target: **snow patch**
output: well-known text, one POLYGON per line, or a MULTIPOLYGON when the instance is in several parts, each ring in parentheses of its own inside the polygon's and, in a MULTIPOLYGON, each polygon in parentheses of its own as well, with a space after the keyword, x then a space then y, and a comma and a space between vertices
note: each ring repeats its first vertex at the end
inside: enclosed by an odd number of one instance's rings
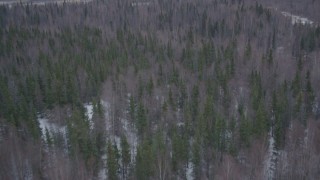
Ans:
POLYGON ((112 128, 111 117, 111 106, 109 102, 102 100, 101 99, 101 103, 104 108, 105 112, 104 110, 104 115, 106 122, 106 128, 107 132, 111 132, 112 128))
POLYGON ((134 160, 137 153, 138 139, 138 135, 137 137, 136 129, 132 126, 134 125, 129 124, 128 120, 126 119, 121 119, 122 126, 126 137, 129 145, 130 145, 131 152, 131 157, 132 161, 134 160))
POLYGON ((188 164, 187 168, 186 169, 186 179, 189 180, 194 180, 193 171, 194 167, 193 163, 189 161, 188 164))
MULTIPOLYGON (((122 129, 124 134, 123 134, 127 139, 128 143, 130 147, 131 161, 134 162, 135 157, 137 153, 138 142, 138 138, 137 131, 133 123, 128 120, 128 119, 124 118, 120 118, 120 121, 122 129)), ((107 136, 106 141, 110 140, 112 142, 116 145, 118 150, 121 151, 121 138, 115 134, 114 133, 113 129, 112 114, 111 104, 107 101, 101 100, 101 103, 104 109, 104 112, 106 127, 107 136)), ((107 172, 106 168, 107 156, 105 153, 102 158, 103 164, 103 168, 99 171, 98 175, 98 179, 107 179, 107 172)), ((127 102, 129 106, 131 94, 129 92, 127 95, 127 102)), ((129 115, 129 111, 125 110, 124 109, 125 118, 128 113, 129 115)))
MULTIPOLYGON (((108 140, 110 138, 110 134, 108 134, 109 133, 110 133, 112 128, 111 119, 111 106, 109 102, 102 100, 101 99, 101 104, 103 107, 104 111, 104 115, 106 123, 106 130, 107 134, 109 135, 106 140, 108 140)), ((101 180, 106 180, 107 178, 107 171, 106 167, 107 161, 107 157, 106 153, 104 154, 103 154, 101 158, 103 165, 103 166, 100 170, 98 174, 98 179, 101 180)))
POLYGON ((65 142, 66 145, 67 143, 67 139, 66 134, 67 130, 66 126, 60 126, 55 123, 51 122, 50 122, 48 118, 42 115, 38 115, 37 119, 39 123, 39 126, 42 132, 42 137, 45 142, 46 142, 46 129, 47 129, 49 134, 51 137, 55 134, 61 134, 65 142))
POLYGON ((107 176, 106 165, 107 161, 106 163, 107 159, 107 155, 105 154, 101 157, 103 164, 103 168, 101 169, 100 170, 98 174, 98 179, 101 180, 107 180, 107 176))
POLYGON ((183 122, 178 122, 177 125, 178 127, 182 127, 186 124, 183 122))
POLYGON ((292 26, 293 25, 297 24, 308 25, 312 25, 315 23, 307 18, 291 14, 287 12, 281 12, 281 14, 285 16, 286 17, 292 18, 291 19, 292 26))
POLYGON ((94 123, 92 119, 93 115, 93 104, 91 103, 86 103, 88 104, 84 104, 85 110, 86 108, 86 113, 85 113, 88 118, 89 124, 89 128, 92 130, 94 126, 94 123))
POLYGON ((266 159, 264 165, 265 163, 265 178, 268 180, 270 180, 274 179, 275 172, 276 168, 277 155, 279 154, 275 147, 275 141, 273 136, 271 132, 272 132, 272 129, 269 133, 269 145, 266 159))

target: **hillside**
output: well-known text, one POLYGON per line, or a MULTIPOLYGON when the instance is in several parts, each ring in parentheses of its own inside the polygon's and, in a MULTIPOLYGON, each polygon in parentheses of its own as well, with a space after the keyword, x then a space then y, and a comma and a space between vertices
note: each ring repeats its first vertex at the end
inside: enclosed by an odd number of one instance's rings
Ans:
POLYGON ((62 3, 56 1, 42 4, 17 3, 0 5, 0 179, 189 179, 320 179, 320 25, 320 2, 309 0, 302 5, 298 0, 283 1, 187 0, 134 1, 130 0, 94 0, 82 2, 62 3))

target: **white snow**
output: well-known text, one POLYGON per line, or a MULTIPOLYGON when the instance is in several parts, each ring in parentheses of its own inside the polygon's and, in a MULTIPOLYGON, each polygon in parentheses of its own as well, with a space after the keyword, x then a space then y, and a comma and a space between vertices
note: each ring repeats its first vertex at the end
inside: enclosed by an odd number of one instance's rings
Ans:
POLYGON ((48 118, 42 115, 38 115, 38 119, 37 117, 39 123, 39 127, 41 128, 42 133, 42 137, 45 142, 46 140, 46 129, 48 130, 49 134, 51 137, 55 134, 60 134, 62 135, 65 142, 65 146, 67 144, 66 131, 67 131, 66 126, 60 126, 55 123, 51 122, 50 122, 48 118))
POLYGON ((103 164, 103 168, 101 169, 100 170, 98 174, 98 179, 101 180, 107 180, 107 175, 106 166, 107 156, 108 155, 104 154, 101 159, 102 159, 103 164))
MULTIPOLYGON (((121 138, 115 134, 114 135, 112 118, 111 105, 108 101, 101 100, 101 103, 104 108, 104 113, 106 126, 107 138, 106 140, 110 140, 111 142, 115 143, 119 151, 121 151, 121 138)), ((123 132, 126 137, 131 149, 131 156, 132 162, 136 156, 138 143, 138 138, 135 127, 125 118, 120 118, 120 122, 123 130, 123 132)), ((102 157, 102 159, 104 166, 99 172, 98 179, 107 179, 106 174, 107 172, 105 166, 106 168, 106 163, 107 159, 106 154, 102 157)), ((126 114, 130 113, 126 110, 124 110, 124 113, 126 114)), ((130 98, 131 94, 128 94, 128 99, 130 98)), ((129 100, 127 101, 129 105, 129 100)))
POLYGON ((178 127, 182 127, 186 124, 183 122, 178 122, 177 125, 178 127))
POLYGON ((86 103, 88 104, 84 104, 84 106, 86 110, 86 115, 88 118, 90 130, 91 128, 91 131, 94 127, 94 123, 92 119, 93 115, 93 107, 92 103, 86 103))
POLYGON ((98 179, 101 180, 107 180, 106 169, 107 168, 104 168, 100 169, 100 170, 98 174, 98 179))
POLYGON ((188 165, 186 169, 186 179, 189 180, 193 180, 194 179, 193 172, 194 165, 193 164, 190 160, 188 163, 188 165))
POLYGON ((131 157, 132 161, 134 160, 137 152, 138 141, 138 137, 136 132, 137 132, 133 125, 130 124, 127 119, 121 119, 122 126, 126 137, 129 145, 130 145, 131 151, 131 157))
POLYGON ((33 180, 33 175, 32 168, 30 164, 28 159, 26 159, 25 162, 24 170, 23 177, 24 175, 24 180, 33 180))
MULTIPOLYGON (((104 109, 104 115, 106 122, 106 130, 107 134, 110 138, 110 133, 112 128, 111 119, 111 107, 109 102, 102 100, 101 99, 101 103, 104 109)), ((106 168, 107 158, 106 152, 102 157, 101 159, 102 159, 103 166, 100 170, 98 174, 98 179, 101 180, 106 180, 107 178, 107 172, 106 168)), ((108 137, 106 138, 109 139, 108 137)))
POLYGON ((292 13, 285 12, 281 12, 281 14, 285 16, 286 17, 292 18, 291 19, 291 21, 292 25, 297 24, 308 25, 312 25, 315 23, 307 18, 291 14, 292 13))
MULTIPOLYGON (((101 100, 101 103, 104 109, 105 122, 106 126, 106 128, 105 126, 107 136, 106 141, 110 140, 110 141, 116 145, 119 151, 121 151, 121 138, 114 133, 113 128, 112 106, 109 102, 105 100, 101 100)), ((120 118, 121 128, 122 126, 123 133, 126 137, 129 145, 130 146, 131 160, 134 162, 135 157, 137 153, 138 139, 137 131, 132 122, 131 122, 126 118, 120 118)), ((103 164, 103 168, 99 171, 98 176, 98 180, 103 180, 107 179, 107 172, 106 167, 107 157, 105 153, 102 158, 103 164)), ((129 92, 127 96, 127 100, 128 106, 129 106, 131 94, 129 92)), ((129 111, 125 109, 123 110, 124 114, 124 117, 127 117, 129 111)))
POLYGON ((269 133, 269 145, 266 159, 264 164, 265 166, 265 177, 267 180, 271 180, 274 179, 275 170, 276 168, 276 164, 278 152, 275 148, 275 141, 273 136, 271 132, 272 132, 272 129, 269 133))
POLYGON ((101 99, 101 103, 104 108, 104 114, 106 122, 106 129, 107 133, 110 133, 112 129, 111 114, 111 106, 109 102, 102 100, 101 99))

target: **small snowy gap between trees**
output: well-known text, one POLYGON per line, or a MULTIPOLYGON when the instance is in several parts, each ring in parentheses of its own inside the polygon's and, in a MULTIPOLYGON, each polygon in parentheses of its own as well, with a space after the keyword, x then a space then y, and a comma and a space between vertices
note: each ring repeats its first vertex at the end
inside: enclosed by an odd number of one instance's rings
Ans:
POLYGON ((51 138, 56 134, 61 134, 64 140, 65 146, 67 143, 67 139, 66 134, 67 130, 66 126, 60 126, 55 123, 49 121, 49 117, 48 119, 45 115, 39 114, 38 113, 37 119, 39 123, 39 126, 41 130, 42 134, 42 138, 46 143, 48 137, 46 137, 46 132, 47 130, 51 138))
MULTIPOLYGON (((65 147, 67 147, 67 129, 66 125, 58 125, 57 123, 50 121, 46 114, 44 114, 38 113, 37 118, 42 135, 42 138, 45 143, 49 143, 47 142, 47 138, 52 138, 56 135, 61 135, 63 138, 65 147), (48 135, 51 137, 45 137, 47 136, 47 132, 45 131, 48 131, 48 135)), ((85 105, 84 103, 85 113, 88 118, 88 121, 90 129, 91 130, 93 129, 94 125, 94 123, 92 119, 93 115, 93 104, 91 103, 86 103, 85 105)))

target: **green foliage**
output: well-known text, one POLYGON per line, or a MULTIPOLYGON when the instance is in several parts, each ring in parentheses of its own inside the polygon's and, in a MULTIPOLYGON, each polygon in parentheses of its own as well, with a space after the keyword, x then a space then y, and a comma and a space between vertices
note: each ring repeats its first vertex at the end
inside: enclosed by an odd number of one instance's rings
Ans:
POLYGON ((137 111, 136 122, 136 126, 138 130, 138 134, 141 136, 146 133, 146 129, 148 124, 147 119, 145 108, 141 102, 138 104, 137 111))
POLYGON ((267 61, 269 66, 272 65, 274 60, 273 59, 273 51, 274 50, 270 49, 267 56, 267 61))
POLYGON ((8 88, 7 83, 5 79, 5 78, 0 75, 0 111, 0 115, 4 117, 10 121, 11 119, 11 123, 16 124, 12 121, 14 121, 15 109, 13 100, 8 88))
POLYGON ((153 166, 152 165, 154 162, 154 154, 152 150, 152 144, 150 141, 146 141, 144 142, 138 146, 137 151, 136 159, 135 174, 137 179, 144 180, 150 179, 154 172, 153 166))
POLYGON ((132 120, 135 120, 135 115, 136 107, 134 99, 134 98, 131 94, 129 101, 129 113, 132 120))
POLYGON ((175 131, 173 132, 172 143, 172 166, 174 171, 176 171, 183 165, 187 164, 188 158, 188 151, 189 147, 188 143, 188 139, 186 134, 179 134, 175 131))
POLYGON ((199 106, 198 108, 199 100, 199 89, 197 85, 193 86, 191 97, 191 116, 193 121, 195 121, 197 116, 198 116, 198 110, 199 106))
MULTIPOLYGON (((0 121, 15 126, 23 140, 36 139, 41 136, 36 114, 40 112, 50 112, 49 116, 55 116, 59 112, 59 123, 67 122, 67 138, 69 155, 76 162, 83 159, 88 169, 94 168, 88 174, 96 175, 105 146, 104 109, 99 99, 103 96, 111 94, 115 100, 112 105, 114 119, 123 120, 127 115, 138 131, 140 143, 137 151, 136 162, 131 161, 130 147, 125 136, 121 137, 121 154, 113 143, 109 142, 107 146, 108 166, 108 179, 119 179, 119 161, 122 166, 122 179, 153 179, 162 163, 171 160, 171 165, 165 164, 168 179, 177 179, 184 175, 187 164, 191 160, 194 165, 195 179, 210 178, 203 165, 211 166, 211 160, 206 158, 207 153, 211 152, 237 154, 240 145, 249 146, 251 141, 262 136, 271 131, 275 139, 277 148, 281 149, 285 144, 286 131, 291 120, 299 119, 305 126, 312 117, 312 112, 315 100, 318 95, 317 73, 314 69, 315 61, 311 60, 318 53, 320 32, 319 27, 294 25, 289 38, 281 31, 286 30, 288 24, 277 21, 277 14, 271 15, 271 11, 260 4, 240 3, 223 0, 210 3, 204 1, 173 4, 160 3, 161 8, 151 8, 146 18, 138 18, 142 15, 135 7, 123 6, 122 2, 118 2, 112 6, 102 0, 89 6, 50 6, 48 13, 39 7, 27 6, 9 10, 7 6, 0 7, 0 121), (95 128, 91 130, 81 102, 93 102, 95 128), (112 92, 106 92, 102 83, 110 81, 112 92), (161 96, 167 94, 164 102, 155 100, 154 96, 161 96), (252 60, 263 53, 263 62, 252 60), (127 104, 123 94, 132 93, 127 104), (293 78, 287 68, 297 73, 293 78), (286 45, 283 50, 275 48, 282 44, 286 45), (239 106, 236 110, 233 103, 240 101, 239 106), (283 66, 279 53, 283 59, 288 65, 283 66), (290 81, 291 89, 287 89, 287 81, 290 81), (224 13, 217 13, 222 6, 224 13), (122 111, 126 109, 130 111, 128 115, 122 111), (117 13, 112 13, 109 8, 113 8, 117 13), (244 63, 240 63, 242 52, 244 63), (298 57, 297 61, 287 61, 298 57), (178 127, 169 128, 179 123, 178 127)), ((47 129, 44 136, 46 142, 57 150, 64 145, 59 134, 50 134, 47 129)), ((124 134, 121 122, 115 121, 115 133, 124 134)))
POLYGON ((217 149, 221 151, 224 151, 225 145, 226 136, 225 138, 226 130, 226 124, 224 119, 218 115, 216 118, 215 122, 214 131, 214 144, 217 149))
POLYGON ((258 108, 256 112, 256 116, 253 131, 254 129, 255 134, 260 135, 258 136, 263 135, 267 133, 269 128, 268 121, 267 112, 263 103, 263 101, 260 101, 258 108))
POLYGON ((169 89, 169 93, 168 97, 169 95, 168 99, 170 107, 174 110, 175 110, 176 104, 175 106, 176 102, 175 104, 175 98, 174 100, 173 94, 171 89, 169 89))
POLYGON ((85 115, 83 107, 82 106, 78 108, 80 109, 74 109, 72 116, 68 119, 67 128, 67 132, 68 150, 71 157, 76 157, 77 154, 80 153, 87 164, 90 160, 97 161, 97 157, 99 152, 100 147, 101 139, 98 134, 91 136, 90 131, 89 124, 86 116, 85 115))
POLYGON ((252 105, 253 109, 256 110, 259 106, 260 101, 262 101, 263 94, 261 81, 261 77, 259 73, 255 71, 251 73, 251 89, 252 105))
POLYGON ((44 134, 46 141, 46 142, 50 147, 53 143, 53 141, 52 137, 51 137, 49 132, 47 128, 45 128, 45 134, 44 134))
POLYGON ((273 125, 273 132, 275 139, 275 144, 276 148, 280 149, 284 146, 285 140, 285 135, 286 129, 285 129, 289 124, 289 119, 286 107, 288 107, 288 103, 287 98, 285 95, 284 89, 277 93, 274 93, 273 96, 272 104, 273 114, 273 125))
POLYGON ((193 164, 193 170, 194 178, 197 179, 201 179, 201 154, 199 141, 198 140, 194 142, 192 146, 192 158, 191 160, 193 164))
POLYGON ((296 97, 298 95, 301 90, 301 82, 300 73, 298 70, 295 75, 295 77, 293 81, 292 80, 291 89, 294 97, 296 97))
POLYGON ((311 83, 310 76, 310 71, 307 71, 306 78, 306 88, 305 86, 306 92, 305 96, 306 110, 307 114, 311 114, 312 112, 313 104, 315 97, 311 83))
POLYGON ((131 158, 130 147, 127 140, 125 136, 122 136, 121 141, 121 157, 124 174, 126 171, 126 169, 131 161, 131 158))
POLYGON ((146 88, 147 92, 149 96, 152 94, 154 87, 152 77, 150 77, 149 81, 146 88))
POLYGON ((252 135, 252 125, 248 119, 248 118, 243 115, 242 115, 240 123, 239 131, 240 133, 240 139, 242 143, 246 146, 249 146, 251 137, 252 135))
POLYGON ((118 153, 115 145, 114 147, 110 141, 108 141, 107 146, 107 166, 108 174, 107 172, 108 178, 108 179, 113 180, 114 180, 118 179, 117 175, 117 171, 119 167, 117 155, 118 153))

